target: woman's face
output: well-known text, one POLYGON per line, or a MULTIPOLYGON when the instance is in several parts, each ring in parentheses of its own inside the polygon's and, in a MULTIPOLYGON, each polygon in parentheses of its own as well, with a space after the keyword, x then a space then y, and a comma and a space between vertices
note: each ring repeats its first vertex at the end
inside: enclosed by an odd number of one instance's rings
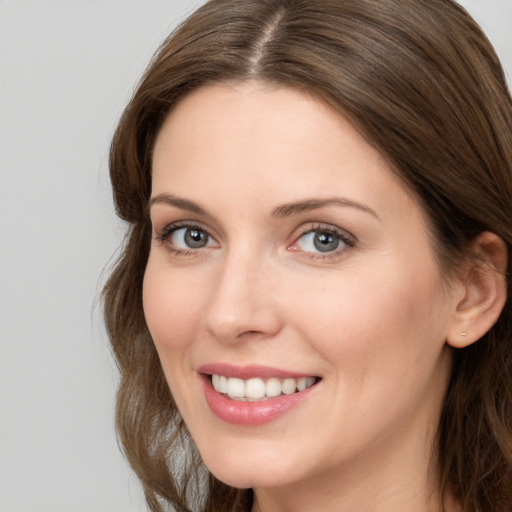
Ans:
POLYGON ((394 176, 384 158, 341 116, 310 97, 291 89, 249 83, 241 85, 203 87, 184 99, 170 115, 159 134, 154 151, 151 214, 153 237, 144 283, 144 312, 174 399, 207 466, 219 479, 237 487, 267 487, 309 483, 337 474, 349 478, 381 472, 425 475, 451 362, 445 341, 461 291, 441 281, 425 219, 416 201, 394 176))

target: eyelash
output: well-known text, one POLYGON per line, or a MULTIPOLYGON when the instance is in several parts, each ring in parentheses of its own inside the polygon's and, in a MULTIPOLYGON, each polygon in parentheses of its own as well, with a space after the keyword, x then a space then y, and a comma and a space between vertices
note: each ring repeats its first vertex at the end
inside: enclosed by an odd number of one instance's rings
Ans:
MULTIPOLYGON (((164 245, 175 232, 180 229, 187 228, 195 229, 204 233, 211 239, 215 240, 208 232, 207 230, 196 223, 183 221, 183 222, 174 223, 165 227, 154 239, 164 245)), ((199 249, 190 249, 188 250, 174 247, 170 244, 167 244, 167 249, 176 256, 196 256, 200 253, 199 249)))
POLYGON ((318 261, 323 261, 340 258, 342 254, 355 247, 357 242, 356 237, 345 231, 331 225, 321 224, 315 224, 301 230, 293 237, 294 241, 290 247, 297 244, 301 238, 310 233, 320 233, 330 235, 339 240, 345 246, 334 250, 324 253, 320 252, 310 252, 297 250, 297 252, 302 257, 318 261))
MULTIPOLYGON (((288 246, 288 250, 296 252, 303 257, 313 260, 322 261, 335 258, 339 258, 341 254, 355 247, 357 240, 355 236, 345 231, 331 225, 321 224, 317 224, 302 229, 293 236, 294 242, 288 246), (345 246, 328 252, 312 252, 296 250, 290 248, 298 243, 301 238, 310 233, 317 232, 333 236, 341 242, 345 246)), ((184 221, 166 226, 154 239, 164 245, 175 232, 180 229, 187 228, 196 229, 206 234, 211 240, 215 240, 206 229, 196 223, 184 221)), ((176 256, 198 256, 201 248, 188 250, 174 247, 170 244, 167 244, 167 249, 176 256)))

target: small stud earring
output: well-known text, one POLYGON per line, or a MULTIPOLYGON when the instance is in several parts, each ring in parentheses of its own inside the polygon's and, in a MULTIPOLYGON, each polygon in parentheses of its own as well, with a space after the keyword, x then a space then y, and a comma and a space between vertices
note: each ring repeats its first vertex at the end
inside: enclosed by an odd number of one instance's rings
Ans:
POLYGON ((461 332, 460 335, 462 336, 466 336, 467 333, 465 332, 461 332))

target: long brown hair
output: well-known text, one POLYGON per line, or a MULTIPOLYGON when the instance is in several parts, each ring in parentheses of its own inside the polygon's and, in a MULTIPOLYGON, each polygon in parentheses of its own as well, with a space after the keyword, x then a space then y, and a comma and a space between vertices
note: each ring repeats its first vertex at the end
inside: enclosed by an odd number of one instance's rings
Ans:
MULTIPOLYGON (((509 250, 508 270, 512 255, 512 103, 500 63, 481 29, 460 6, 451 0, 212 0, 196 11, 162 45, 149 66, 120 121, 111 146, 110 169, 117 214, 129 224, 121 255, 104 289, 105 319, 121 377, 117 405, 117 430, 126 456, 142 483, 150 510, 162 512, 169 503, 179 511, 202 510, 212 512, 249 510, 251 503, 251 491, 234 489, 216 480, 203 466, 177 410, 144 319, 142 304, 142 283, 150 245, 150 226, 147 209, 151 186, 151 154, 156 135, 169 112, 189 92, 206 84, 251 79, 298 88, 320 99, 350 119, 371 144, 384 154, 396 173, 417 198, 428 215, 441 271, 449 277, 474 237, 486 229, 503 238, 509 250)), ((442 492, 451 492, 466 512, 510 512, 512 508, 512 301, 511 278, 507 276, 508 301, 497 323, 479 342, 454 352, 454 364, 437 437, 436 462, 442 492)))

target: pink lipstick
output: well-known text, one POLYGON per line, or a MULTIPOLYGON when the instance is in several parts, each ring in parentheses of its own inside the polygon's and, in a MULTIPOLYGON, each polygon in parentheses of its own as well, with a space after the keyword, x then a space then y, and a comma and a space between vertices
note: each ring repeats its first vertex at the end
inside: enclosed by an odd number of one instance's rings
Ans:
POLYGON ((222 420, 230 423, 250 426, 264 424, 275 420, 308 398, 321 379, 311 375, 263 366, 239 366, 220 363, 201 366, 198 370, 202 381, 205 398, 208 405, 214 414, 222 420))

